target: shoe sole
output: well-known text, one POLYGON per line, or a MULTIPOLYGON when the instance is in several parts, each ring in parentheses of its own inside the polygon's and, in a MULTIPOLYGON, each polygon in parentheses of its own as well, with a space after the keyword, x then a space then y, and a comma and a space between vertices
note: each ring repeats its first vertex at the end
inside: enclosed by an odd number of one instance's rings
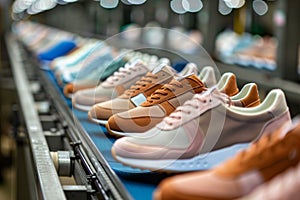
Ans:
POLYGON ((87 112, 92 108, 92 106, 82 105, 75 103, 73 103, 73 107, 79 110, 87 112))
POLYGON ((69 93, 71 94, 64 94, 66 98, 72 99, 73 97, 73 93, 69 93))
POLYGON ((108 122, 107 124, 106 122, 105 126, 109 134, 115 137, 121 137, 126 136, 126 133, 122 132, 115 131, 110 129, 108 122))
POLYGON ((162 160, 150 160, 136 159, 126 158, 116 155, 114 149, 112 149, 112 155, 116 160, 124 165, 145 170, 164 172, 184 172, 193 171, 206 170, 210 169, 215 166, 234 156, 237 152, 248 147, 250 143, 244 143, 242 144, 237 144, 218 150, 196 156, 190 159, 182 159, 174 160, 170 159, 162 160))
POLYGON ((102 120, 93 118, 89 118, 90 120, 91 121, 98 124, 102 125, 106 125, 108 121, 109 120, 102 120))

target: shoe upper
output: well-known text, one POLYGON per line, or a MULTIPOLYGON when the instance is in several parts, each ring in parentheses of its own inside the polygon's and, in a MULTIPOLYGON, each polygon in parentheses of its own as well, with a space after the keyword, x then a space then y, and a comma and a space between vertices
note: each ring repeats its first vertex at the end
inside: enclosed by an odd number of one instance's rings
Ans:
POLYGON ((121 68, 111 76, 95 88, 83 90, 78 91, 74 96, 72 100, 75 108, 77 104, 81 105, 92 106, 95 104, 102 102, 107 101, 120 95, 133 84, 148 72, 154 68, 154 64, 147 64, 140 59, 136 59, 135 61, 128 63, 122 68, 121 68))
MULTIPOLYGON (((151 95, 154 91, 160 88, 165 84, 169 82, 173 77, 177 75, 173 68, 164 64, 162 64, 157 67, 151 72, 149 72, 128 89, 124 93, 118 97, 114 99, 94 105, 89 113, 89 117, 104 120, 108 120, 108 118, 114 114, 125 111, 129 110, 138 106, 145 101, 147 97, 151 95)), ((188 64, 182 73, 197 73, 197 69, 196 65, 192 64, 188 64)), ((178 76, 182 76, 181 72, 178 76)))
MULTIPOLYGON (((216 84, 216 80, 212 81, 215 77, 214 76, 214 72, 210 70, 206 71, 208 69, 204 68, 205 74, 201 72, 199 76, 202 78, 203 82, 195 75, 191 75, 187 77, 182 77, 177 80, 173 79, 170 83, 155 91, 152 95, 148 97, 146 101, 139 106, 135 108, 125 112, 116 114, 109 118, 107 126, 109 132, 115 131, 127 133, 141 133, 147 131, 163 120, 163 118, 167 116, 173 112, 178 106, 183 105, 184 102, 191 99, 195 93, 200 93, 206 89, 204 83, 208 82, 214 85, 216 84)), ((237 94, 239 90, 237 87, 235 75, 231 73, 225 73, 221 78, 218 83, 221 90, 231 96, 237 94)))
POLYGON ((61 68, 55 71, 55 74, 59 82, 66 83, 68 83, 74 81, 79 81, 83 79, 87 79, 90 76, 96 75, 96 77, 100 77, 102 72, 103 71, 104 71, 113 60, 116 55, 116 53, 109 47, 104 47, 99 50, 92 53, 86 59, 82 59, 78 64, 71 66, 73 67, 61 68))
POLYGON ((195 93, 200 93, 206 89, 204 83, 195 75, 193 74, 188 76, 174 79, 164 86, 157 90, 148 97, 146 101, 139 106, 130 110, 120 113, 118 113, 109 118, 107 126, 109 130, 114 130, 122 132, 144 132, 152 128, 162 120, 166 116, 172 113, 178 106, 182 105, 187 100, 192 98, 195 93))
POLYGON ((80 47, 71 53, 65 56, 59 57, 55 59, 51 62, 50 66, 52 70, 56 70, 66 68, 77 64, 82 60, 86 58, 92 51, 93 49, 97 47, 97 45, 102 46, 103 48, 104 43, 88 43, 80 47))
POLYGON ((298 164, 297 167, 291 167, 286 171, 278 175, 270 181, 261 185, 249 194, 238 199, 241 200, 264 199, 268 200, 275 199, 281 199, 296 200, 299 198, 300 176, 300 164, 298 164))
POLYGON ((106 78, 110 76, 121 67, 125 67, 124 66, 128 61, 129 57, 120 55, 120 58, 115 61, 114 61, 107 66, 107 68, 101 73, 100 82, 98 76, 94 78, 89 78, 87 77, 81 80, 77 80, 67 84, 64 88, 64 94, 67 98, 68 97, 74 93, 75 93, 80 90, 94 88, 101 83, 101 81, 106 79, 106 78))

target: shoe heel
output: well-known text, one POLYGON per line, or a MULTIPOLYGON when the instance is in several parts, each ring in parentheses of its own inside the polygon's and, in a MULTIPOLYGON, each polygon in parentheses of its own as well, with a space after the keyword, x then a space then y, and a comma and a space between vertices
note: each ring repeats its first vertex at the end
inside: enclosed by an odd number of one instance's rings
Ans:
POLYGON ((262 135, 270 134, 274 132, 275 130, 279 128, 283 125, 287 123, 291 124, 292 123, 289 111, 287 111, 272 120, 264 126, 257 138, 254 141, 258 140, 262 135))

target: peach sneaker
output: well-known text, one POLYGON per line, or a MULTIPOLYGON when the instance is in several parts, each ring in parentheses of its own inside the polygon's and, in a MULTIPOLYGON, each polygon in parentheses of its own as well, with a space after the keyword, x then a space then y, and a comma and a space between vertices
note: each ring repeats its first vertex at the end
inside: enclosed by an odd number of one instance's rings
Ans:
POLYGON ((179 107, 160 123, 148 131, 141 134, 135 133, 129 134, 125 137, 120 139, 115 142, 112 148, 112 154, 116 160, 124 164, 137 168, 153 170, 179 172, 188 171, 205 170, 213 167, 236 154, 239 150, 247 147, 249 143, 258 139, 266 132, 275 130, 282 124, 290 121, 290 115, 283 92, 278 89, 271 91, 260 105, 254 107, 248 108, 234 106, 231 99, 226 94, 222 93, 214 87, 200 94, 196 94, 191 100, 185 102, 184 105, 179 107))
MULTIPOLYGON (((128 111, 116 114, 110 117, 106 126, 108 132, 112 135, 123 136, 129 133, 141 133, 149 130, 157 124, 163 120, 163 118, 167 116, 173 112, 178 106, 183 105, 184 102, 191 99, 194 94, 204 92, 207 88, 204 86, 211 87, 216 84, 211 84, 212 77, 208 74, 202 77, 194 75, 186 76, 188 77, 179 78, 178 80, 174 79, 168 84, 157 90, 147 98, 147 100, 139 106, 128 111)), ((236 78, 234 74, 230 73, 225 73, 219 81, 218 85, 222 91, 231 96, 237 94, 239 90, 237 87, 236 78)))
MULTIPOLYGON (((130 110, 138 106, 145 101, 147 97, 151 95, 155 90, 161 88, 165 84, 171 81, 174 76, 184 76, 190 74, 197 74, 197 66, 193 63, 189 63, 180 73, 176 74, 175 70, 171 67, 167 65, 162 65, 156 68, 151 72, 149 72, 143 77, 139 80, 121 95, 118 97, 108 101, 96 104, 92 108, 89 112, 89 119, 93 122, 105 125, 110 117, 114 114, 130 110)), ((212 67, 207 67, 203 69, 203 73, 210 73, 214 74, 214 71, 212 67)))

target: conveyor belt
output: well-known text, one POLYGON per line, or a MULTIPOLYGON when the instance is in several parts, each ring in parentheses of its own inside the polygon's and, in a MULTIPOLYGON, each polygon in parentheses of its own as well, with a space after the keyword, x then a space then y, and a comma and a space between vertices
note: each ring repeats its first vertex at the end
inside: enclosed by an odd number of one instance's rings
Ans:
POLYGON ((93 142, 99 151, 103 156, 110 166, 116 173, 119 177, 131 196, 135 199, 144 199, 142 200, 152 199, 152 194, 160 180, 169 175, 164 174, 156 173, 131 168, 124 166, 114 160, 111 154, 111 148, 116 138, 109 136, 105 128, 105 127, 92 123, 88 119, 87 112, 80 111, 76 109, 72 109, 71 100, 65 97, 62 90, 59 86, 54 77, 53 72, 44 70, 41 72, 48 78, 55 88, 62 100, 66 102, 70 109, 73 113, 73 115, 80 123, 79 125, 84 129, 86 133, 93 142))
POLYGON ((52 72, 48 71, 42 71, 45 75, 51 82, 55 87, 60 96, 67 104, 72 111, 74 116, 80 123, 80 124, 94 143, 97 148, 101 153, 110 166, 116 173, 119 177, 127 190, 134 199, 141 199, 143 200, 152 199, 152 194, 157 185, 160 180, 166 176, 166 174, 154 173, 152 172, 139 170, 124 166, 114 160, 111 154, 111 148, 115 140, 115 138, 109 136, 105 128, 105 127, 92 123, 88 120, 87 113, 72 108, 70 99, 64 97, 62 90, 57 83, 52 72))

